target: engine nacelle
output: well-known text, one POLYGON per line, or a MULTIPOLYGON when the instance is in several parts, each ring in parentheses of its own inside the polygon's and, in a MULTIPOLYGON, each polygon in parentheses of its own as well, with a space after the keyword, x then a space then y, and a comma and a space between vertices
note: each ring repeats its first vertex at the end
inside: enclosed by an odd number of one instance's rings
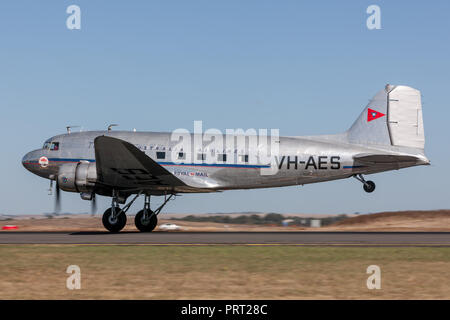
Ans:
POLYGON ((97 179, 96 164, 86 161, 81 161, 77 163, 72 163, 64 164, 60 167, 58 175, 58 184, 60 188, 65 191, 83 193, 89 193, 93 191, 97 179))

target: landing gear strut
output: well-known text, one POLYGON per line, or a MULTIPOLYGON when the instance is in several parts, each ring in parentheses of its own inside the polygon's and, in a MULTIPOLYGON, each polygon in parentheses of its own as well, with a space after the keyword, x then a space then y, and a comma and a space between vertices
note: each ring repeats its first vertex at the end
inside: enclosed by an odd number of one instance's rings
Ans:
POLYGON ((117 199, 117 194, 113 189, 113 194, 111 208, 107 209, 104 213, 102 219, 103 224, 105 228, 111 232, 116 233, 123 229, 126 224, 127 219, 126 214, 123 210, 120 209, 117 199))
POLYGON ((135 217, 135 224, 138 230, 142 232, 149 232, 153 231, 156 226, 158 221, 157 216, 165 205, 173 196, 172 194, 167 198, 166 198, 163 204, 154 211, 150 210, 150 195, 145 195, 144 209, 138 212, 135 217))
POLYGON ((135 224, 138 230, 142 232, 149 232, 153 231, 157 224, 157 217, 155 213, 150 209, 150 197, 149 195, 145 195, 144 209, 138 212, 135 217, 135 224))
POLYGON ((356 174, 358 175, 354 175, 354 178, 358 180, 363 183, 363 189, 368 193, 370 193, 374 191, 376 186, 374 182, 369 180, 370 181, 366 181, 362 175, 363 174, 356 174))
POLYGON ((122 209, 119 207, 118 196, 117 192, 113 189, 112 196, 112 203, 111 208, 107 209, 104 213, 102 219, 103 224, 105 228, 111 232, 116 233, 123 229, 126 224, 127 218, 126 213, 131 206, 135 201, 142 193, 142 191, 137 194, 129 203, 125 205, 122 209))

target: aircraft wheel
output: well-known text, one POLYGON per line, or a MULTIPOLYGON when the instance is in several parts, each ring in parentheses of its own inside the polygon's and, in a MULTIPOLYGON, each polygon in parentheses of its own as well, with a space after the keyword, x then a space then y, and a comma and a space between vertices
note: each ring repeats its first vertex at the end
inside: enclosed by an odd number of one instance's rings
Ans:
POLYGON ((157 224, 157 217, 151 210, 147 219, 144 218, 144 210, 141 210, 136 214, 135 219, 135 224, 138 230, 142 232, 149 232, 153 231, 157 224))
POLYGON ((364 183, 363 186, 364 190, 368 193, 370 193, 374 191, 376 186, 375 187, 375 183, 372 181, 366 181, 365 185, 364 183))
MULTIPOLYGON (((109 231, 113 233, 116 233, 123 229, 126 224, 127 218, 125 213, 123 212, 118 215, 115 219, 112 216, 112 208, 108 208, 104 213, 102 219, 103 224, 105 228, 109 231)), ((115 211, 120 210, 120 208, 116 206, 115 211)))

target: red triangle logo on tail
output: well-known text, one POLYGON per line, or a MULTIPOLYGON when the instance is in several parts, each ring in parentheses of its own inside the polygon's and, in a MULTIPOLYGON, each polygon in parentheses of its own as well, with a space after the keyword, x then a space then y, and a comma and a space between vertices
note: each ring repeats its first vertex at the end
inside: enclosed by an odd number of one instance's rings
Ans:
POLYGON ((368 108, 367 117, 367 122, 369 122, 371 121, 382 117, 386 115, 382 113, 377 111, 370 108, 368 108))

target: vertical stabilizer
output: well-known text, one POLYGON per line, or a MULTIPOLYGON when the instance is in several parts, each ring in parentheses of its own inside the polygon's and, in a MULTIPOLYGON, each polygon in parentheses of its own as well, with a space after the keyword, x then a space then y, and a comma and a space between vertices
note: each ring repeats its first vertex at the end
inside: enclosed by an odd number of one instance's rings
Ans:
POLYGON ((421 96, 420 91, 410 87, 386 85, 384 89, 380 91, 372 98, 359 117, 347 132, 347 138, 350 143, 365 145, 399 146, 424 150, 424 134, 422 114, 421 96))

